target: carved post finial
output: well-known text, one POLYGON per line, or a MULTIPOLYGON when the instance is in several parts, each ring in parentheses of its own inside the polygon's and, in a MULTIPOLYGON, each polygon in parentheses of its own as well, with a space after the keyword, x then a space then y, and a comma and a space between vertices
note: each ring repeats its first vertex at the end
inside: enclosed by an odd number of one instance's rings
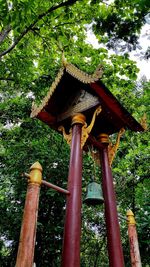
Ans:
POLYGON ((131 225, 135 225, 136 223, 135 219, 134 214, 131 210, 128 210, 126 214, 127 216, 127 223, 131 225))
POLYGON ((72 118, 72 122, 71 125, 73 125, 77 123, 84 125, 86 121, 86 117, 81 113, 79 113, 75 114, 72 118))
POLYGON ((25 175, 28 179, 28 183, 34 184, 38 184, 40 186, 42 182, 42 169, 43 171, 41 164, 39 162, 35 162, 30 168, 30 172, 29 174, 25 173, 25 175))
MULTIPOLYGON (((72 119, 72 125, 77 124, 75 123, 79 123, 83 125, 82 128, 81 143, 81 147, 82 149, 94 125, 96 117, 101 111, 102 110, 100 106, 98 106, 93 115, 91 122, 89 126, 87 126, 86 119, 86 118, 82 113, 78 113, 73 116, 72 119)), ((72 129, 70 129, 69 134, 66 134, 65 130, 63 126, 61 126, 57 129, 60 131, 62 131, 64 138, 70 146, 71 143, 72 135, 72 129)))
POLYGON ((102 143, 109 144, 109 135, 104 133, 102 133, 98 136, 98 140, 102 143))

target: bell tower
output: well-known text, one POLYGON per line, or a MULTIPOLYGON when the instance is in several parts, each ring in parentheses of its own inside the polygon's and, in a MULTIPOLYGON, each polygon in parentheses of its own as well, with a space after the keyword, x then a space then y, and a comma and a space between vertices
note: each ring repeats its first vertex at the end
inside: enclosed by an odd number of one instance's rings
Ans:
MULTIPOLYGON (((37 118, 45 123, 59 133, 63 135, 65 139, 70 146, 70 159, 68 179, 68 190, 70 194, 67 196, 66 211, 66 215, 64 227, 64 234, 62 258, 62 267, 80 267, 80 247, 81 225, 81 204, 82 176, 82 152, 87 145, 96 147, 99 151, 102 171, 102 185, 104 201, 108 248, 109 260, 109 266, 114 267, 124 267, 124 262, 117 211, 115 191, 113 185, 113 180, 109 155, 110 145, 109 136, 114 133, 118 133, 123 129, 139 132, 145 130, 120 103, 100 79, 102 76, 102 70, 100 67, 92 76, 85 73, 72 64, 65 62, 64 66, 59 71, 47 94, 44 98, 39 106, 33 105, 31 115, 32 118, 37 118)), ((93 197, 93 192, 97 193, 93 182, 89 187, 88 195, 86 199, 89 202, 93 197)), ((110 151, 113 155, 116 147, 110 151)))

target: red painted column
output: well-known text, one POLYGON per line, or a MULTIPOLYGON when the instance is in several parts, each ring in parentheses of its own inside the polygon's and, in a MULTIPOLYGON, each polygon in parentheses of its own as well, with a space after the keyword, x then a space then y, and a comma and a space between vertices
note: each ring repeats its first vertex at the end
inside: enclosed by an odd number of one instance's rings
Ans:
POLYGON ((132 267, 142 267, 141 259, 140 254, 138 240, 137 232, 136 228, 136 224, 133 212, 130 210, 128 210, 127 213, 128 232, 130 248, 131 264, 132 267))
POLYGON ((26 198, 23 217, 21 230, 17 258, 15 267, 33 267, 34 255, 34 249, 35 245, 36 233, 37 217, 38 211, 39 197, 40 187, 42 175, 42 169, 41 165, 37 162, 30 167, 31 171, 29 175, 28 174, 29 181, 29 185, 28 183, 26 198))
POLYGON ((109 261, 109 266, 112 267, 123 267, 124 265, 123 251, 122 248, 120 232, 118 217, 117 213, 117 209, 115 193, 113 185, 113 179, 111 169, 109 165, 108 154, 108 136, 104 134, 100 134, 100 139, 101 143, 105 144, 105 147, 100 150, 101 165, 102 171, 102 183, 104 200, 105 208, 105 218, 106 222, 107 238, 108 247, 109 261))
POLYGON ((81 114, 73 117, 72 135, 71 150, 70 161, 68 181, 68 190, 70 193, 69 197, 67 195, 66 213, 64 232, 63 248, 62 257, 62 267, 80 267, 80 249, 81 227, 81 206, 82 184, 82 158, 81 139, 81 135, 82 127, 85 117, 81 114))

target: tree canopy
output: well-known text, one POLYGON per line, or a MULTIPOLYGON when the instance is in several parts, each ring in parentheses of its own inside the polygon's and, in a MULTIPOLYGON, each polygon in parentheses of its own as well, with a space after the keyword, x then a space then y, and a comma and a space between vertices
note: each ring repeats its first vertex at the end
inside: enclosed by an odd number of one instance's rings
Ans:
MULTIPOLYGON (((126 1, 116 0, 112 2, 104 0, 84 0, 80 1, 72 0, 39 1, 17 0, 7 1, 1 0, 0 5, 0 111, 1 118, 0 125, 1 142, 0 147, 1 168, 0 185, 0 265, 10 267, 15 265, 23 210, 27 184, 22 173, 28 170, 33 163, 38 160, 43 167, 45 179, 66 189, 69 158, 69 148, 61 136, 39 121, 30 118, 32 100, 39 102, 47 92, 58 71, 62 64, 62 55, 63 51, 68 61, 88 73, 92 73, 100 64, 104 70, 102 80, 119 100, 138 121, 146 112, 147 116, 147 123, 149 123, 148 111, 149 103, 148 92, 150 81, 137 81, 138 69, 135 62, 130 60, 128 52, 134 49, 138 49, 138 39, 141 28, 145 22, 144 18, 150 7, 149 0, 140 0, 126 1), (94 32, 101 46, 96 50, 87 40, 87 32, 89 28, 94 32), (116 45, 119 50, 116 54, 116 45)), ((150 211, 148 203, 150 183, 148 179, 149 139, 148 131, 135 134, 127 131, 122 138, 119 150, 113 164, 113 171, 119 215, 125 216, 126 210, 130 207, 136 215, 141 255, 143 266, 149 266, 150 258, 149 230, 150 218, 150 211)), ((54 191, 42 187, 41 190, 35 254, 35 261, 38 267, 60 266, 63 229, 65 210, 65 198, 54 191)), ((103 207, 93 208, 83 205, 81 261, 81 266, 87 267, 108 266, 108 260, 106 242, 106 234, 103 207)), ((84 156, 83 181, 83 198, 93 170, 93 162, 88 152, 84 156)), ((130 266, 130 261, 126 222, 120 219, 125 261, 126 266, 130 266)), ((96 167, 97 181, 101 175, 99 166, 96 167)), ((115 135, 111 137, 114 143, 115 135)))

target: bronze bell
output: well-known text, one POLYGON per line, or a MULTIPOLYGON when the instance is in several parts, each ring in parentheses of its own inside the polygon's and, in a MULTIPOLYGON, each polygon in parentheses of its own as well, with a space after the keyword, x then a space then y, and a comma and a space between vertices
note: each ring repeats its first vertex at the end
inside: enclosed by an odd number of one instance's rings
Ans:
POLYGON ((104 202, 104 198, 103 197, 101 185, 93 181, 93 182, 90 183, 87 188, 87 194, 85 199, 86 200, 82 201, 88 205, 98 205, 103 203, 104 202))

